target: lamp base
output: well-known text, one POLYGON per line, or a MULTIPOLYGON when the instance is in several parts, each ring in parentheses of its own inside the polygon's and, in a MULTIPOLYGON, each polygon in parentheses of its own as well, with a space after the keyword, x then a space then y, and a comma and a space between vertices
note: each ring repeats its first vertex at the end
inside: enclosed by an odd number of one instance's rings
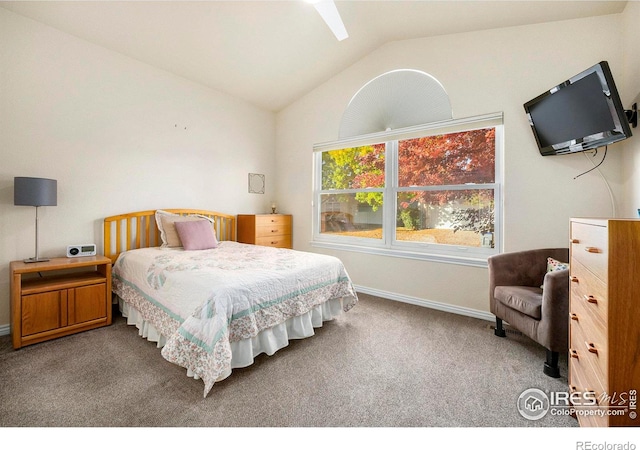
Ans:
POLYGON ((46 258, 31 257, 33 258, 29 258, 22 261, 25 263, 29 263, 46 262, 50 260, 46 258))

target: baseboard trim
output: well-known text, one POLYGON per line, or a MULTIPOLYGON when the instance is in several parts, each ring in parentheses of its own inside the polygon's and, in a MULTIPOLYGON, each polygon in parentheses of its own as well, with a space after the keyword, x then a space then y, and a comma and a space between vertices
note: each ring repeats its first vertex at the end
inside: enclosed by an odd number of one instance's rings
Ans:
POLYGON ((4 325, 0 325, 0 336, 10 335, 10 325, 8 324, 4 325))
POLYGON ((488 321, 494 321, 495 317, 491 313, 464 307, 458 306, 432 301, 410 296, 404 295, 367 287, 355 285, 355 291, 387 299, 429 308, 441 311, 449 312, 455 314, 476 318, 488 321))

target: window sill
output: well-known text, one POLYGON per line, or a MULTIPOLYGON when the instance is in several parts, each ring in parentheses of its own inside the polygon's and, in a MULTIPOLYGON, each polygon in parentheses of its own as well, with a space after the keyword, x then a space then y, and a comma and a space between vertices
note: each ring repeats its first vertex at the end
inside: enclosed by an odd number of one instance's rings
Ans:
POLYGON ((348 251, 385 256, 429 261, 434 262, 485 268, 488 266, 487 259, 490 255, 477 255, 477 254, 465 256, 459 255, 431 253, 425 251, 421 252, 404 249, 375 247, 340 243, 320 241, 310 241, 311 247, 348 251))

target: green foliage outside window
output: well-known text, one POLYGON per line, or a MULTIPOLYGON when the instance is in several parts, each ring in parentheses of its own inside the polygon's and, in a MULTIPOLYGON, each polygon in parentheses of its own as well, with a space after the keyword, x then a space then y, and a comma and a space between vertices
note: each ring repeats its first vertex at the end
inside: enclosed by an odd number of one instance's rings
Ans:
MULTIPOLYGON (((495 182, 495 128, 488 128, 398 141, 398 187, 428 187, 491 183, 495 182)), ((420 210, 426 211, 427 205, 477 205, 464 208, 456 207, 447 218, 453 225, 453 230, 472 230, 480 232, 493 231, 494 227, 493 199, 479 199, 480 194, 472 189, 456 191, 443 189, 402 192, 398 200, 398 219, 408 231, 421 229, 420 210), (491 206, 486 208, 489 201, 491 206)), ((324 152, 322 156, 322 190, 331 190, 381 188, 385 187, 385 144, 371 145, 324 152)), ((383 192, 360 191, 355 194, 355 199, 360 203, 367 203, 375 212, 383 205, 383 192)))

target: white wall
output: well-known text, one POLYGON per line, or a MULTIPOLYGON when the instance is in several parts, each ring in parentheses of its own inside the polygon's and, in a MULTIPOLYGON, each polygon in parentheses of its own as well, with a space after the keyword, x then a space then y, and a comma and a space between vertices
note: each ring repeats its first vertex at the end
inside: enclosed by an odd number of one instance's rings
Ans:
POLYGON ((34 256, 34 207, 13 206, 13 176, 51 177, 58 180, 58 207, 40 207, 40 255, 45 256, 63 256, 68 244, 95 243, 102 247, 102 219, 109 215, 156 208, 202 208, 233 214, 266 212, 275 191, 275 164, 273 160, 275 139, 275 116, 241 101, 66 34, 0 8, 0 329, 9 324, 9 262, 34 256), (266 195, 248 194, 247 177, 249 172, 266 174, 266 195))
MULTIPOLYGON (((378 75, 394 69, 415 69, 425 71, 439 80, 449 94, 455 118, 502 111, 505 119, 504 192, 504 251, 512 251, 540 247, 568 246, 569 218, 575 216, 611 216, 612 208, 608 191, 600 176, 594 172, 574 180, 575 176, 592 167, 583 154, 547 157, 539 155, 522 106, 528 100, 601 60, 608 60, 616 79, 623 78, 622 15, 593 18, 396 42, 383 46, 279 113, 277 117, 277 149, 278 197, 284 209, 294 214, 294 247, 301 250, 321 251, 341 257, 356 285, 411 300, 426 301, 484 312, 488 311, 488 282, 486 269, 312 248, 309 242, 311 238, 312 144, 336 140, 342 114, 351 98, 361 86, 378 75)), ((621 179, 623 146, 610 146, 607 158, 601 169, 609 181, 619 210, 623 195, 621 179)))

